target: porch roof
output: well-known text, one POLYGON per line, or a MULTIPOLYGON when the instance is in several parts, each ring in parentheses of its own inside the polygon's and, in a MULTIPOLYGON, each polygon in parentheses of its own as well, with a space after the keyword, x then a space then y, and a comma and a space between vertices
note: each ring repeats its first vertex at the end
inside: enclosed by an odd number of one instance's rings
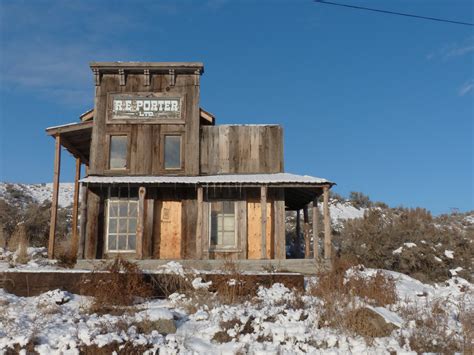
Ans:
POLYGON ((109 185, 113 184, 124 185, 159 185, 171 187, 199 185, 210 187, 222 187, 226 186, 245 187, 256 187, 264 185, 271 187, 279 187, 284 189, 285 205, 287 210, 297 210, 303 208, 323 193, 323 186, 332 186, 336 184, 326 179, 303 175, 298 175, 287 173, 275 173, 273 174, 238 174, 218 175, 196 176, 88 176, 79 181, 85 184, 98 185, 109 185))
POLYGON ((299 175, 288 173, 271 173, 267 174, 234 174, 214 175, 192 176, 88 176, 79 181, 83 183, 92 184, 169 184, 173 185, 177 184, 190 185, 273 185, 293 187, 304 186, 308 186, 335 185, 331 181, 321 178, 304 175, 299 175))

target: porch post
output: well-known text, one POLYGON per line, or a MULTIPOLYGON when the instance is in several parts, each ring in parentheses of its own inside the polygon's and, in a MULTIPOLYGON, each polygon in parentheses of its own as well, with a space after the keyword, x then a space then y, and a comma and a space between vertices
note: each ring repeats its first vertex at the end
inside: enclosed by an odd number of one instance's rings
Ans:
POLYGON ((331 225, 329 209, 329 186, 323 186, 324 220, 324 255, 325 259, 331 259, 332 238, 331 233, 331 225))
POLYGON ((300 210, 301 209, 297 209, 296 212, 296 227, 295 232, 296 236, 294 244, 294 249, 295 257, 298 258, 300 257, 301 253, 301 239, 300 241, 301 229, 300 210))
POLYGON ((267 258, 266 247, 267 215, 267 186, 262 186, 261 189, 261 234, 262 232, 261 239, 261 259, 265 259, 267 258))
POLYGON ((144 225, 145 201, 146 189, 143 185, 139 189, 138 213, 137 229, 136 236, 136 241, 137 259, 143 259, 143 243, 144 225))
POLYGON ((305 258, 310 258, 310 247, 309 222, 308 207, 307 205, 303 208, 304 224, 304 230, 305 250, 305 258))
POLYGON ((319 224, 318 197, 315 197, 313 201, 312 212, 312 225, 313 247, 313 255, 314 259, 317 259, 319 255, 319 241, 318 228, 319 224))
POLYGON ((55 155, 54 168, 53 187, 53 191, 51 209, 51 214, 50 227, 48 247, 48 258, 52 259, 54 256, 55 238, 57 222, 58 197, 59 189, 60 168, 61 152, 61 138, 59 134, 55 137, 55 155))
POLYGON ((72 214, 72 245, 73 255, 77 255, 78 251, 78 225, 79 191, 79 181, 81 173, 81 160, 78 158, 76 158, 76 165, 74 185, 73 209, 72 214))
POLYGON ((196 259, 202 259, 202 253, 203 243, 202 239, 203 211, 203 187, 198 185, 197 190, 197 213, 196 236, 196 259))
POLYGON ((78 259, 83 259, 85 251, 86 234, 87 214, 87 190, 88 190, 87 186, 82 185, 80 189, 81 198, 80 199, 80 215, 79 240, 78 251, 77 255, 78 259))

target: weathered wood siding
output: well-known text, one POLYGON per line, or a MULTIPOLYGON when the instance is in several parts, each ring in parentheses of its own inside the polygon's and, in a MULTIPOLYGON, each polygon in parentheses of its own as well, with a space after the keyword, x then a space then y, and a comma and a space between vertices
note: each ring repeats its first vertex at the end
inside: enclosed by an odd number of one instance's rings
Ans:
POLYGON ((200 168, 201 174, 251 173, 276 173, 284 171, 283 160, 283 130, 281 126, 273 125, 245 125, 241 126, 225 125, 219 126, 202 126, 200 140, 200 168))
POLYGON ((195 85, 196 76, 192 74, 182 74, 176 75, 176 81, 173 86, 169 81, 169 76, 165 74, 155 74, 151 75, 150 85, 146 87, 143 74, 135 74, 131 73, 127 75, 125 85, 120 85, 120 75, 104 73, 99 86, 96 86, 94 127, 92 132, 91 153, 89 175, 116 175, 120 174, 133 175, 160 175, 164 174, 199 175, 199 149, 195 149, 199 144, 199 85, 195 85), (172 97, 178 96, 183 98, 183 113, 184 123, 170 124, 169 120, 162 124, 159 119, 151 119, 149 123, 108 123, 107 116, 111 110, 111 102, 108 95, 113 93, 133 94, 146 93, 158 93, 172 97), (181 171, 164 171, 163 166, 163 138, 164 134, 182 134, 182 161, 183 165, 181 171), (126 170, 108 170, 109 138, 110 134, 122 134, 128 136, 128 166, 126 170))

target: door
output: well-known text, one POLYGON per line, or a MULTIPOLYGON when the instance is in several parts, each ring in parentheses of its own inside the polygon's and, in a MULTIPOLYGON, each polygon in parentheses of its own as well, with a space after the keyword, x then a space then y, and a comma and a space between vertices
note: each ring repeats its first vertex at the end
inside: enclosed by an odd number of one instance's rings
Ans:
POLYGON ((182 259, 182 205, 181 201, 157 201, 158 208, 157 210, 158 224, 155 229, 154 257, 161 259, 182 259))

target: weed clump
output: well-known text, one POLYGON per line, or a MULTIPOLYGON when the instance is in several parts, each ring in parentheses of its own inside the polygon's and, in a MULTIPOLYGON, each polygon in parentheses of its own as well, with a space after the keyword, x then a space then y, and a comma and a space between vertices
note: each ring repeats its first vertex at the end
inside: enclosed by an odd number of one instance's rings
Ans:
POLYGON ((94 296, 94 300, 89 310, 94 313, 98 313, 102 314, 116 311, 118 307, 131 306, 139 299, 149 298, 152 294, 152 287, 146 281, 143 273, 137 264, 117 257, 114 261, 105 267, 105 270, 95 270, 81 281, 81 293, 94 296))

